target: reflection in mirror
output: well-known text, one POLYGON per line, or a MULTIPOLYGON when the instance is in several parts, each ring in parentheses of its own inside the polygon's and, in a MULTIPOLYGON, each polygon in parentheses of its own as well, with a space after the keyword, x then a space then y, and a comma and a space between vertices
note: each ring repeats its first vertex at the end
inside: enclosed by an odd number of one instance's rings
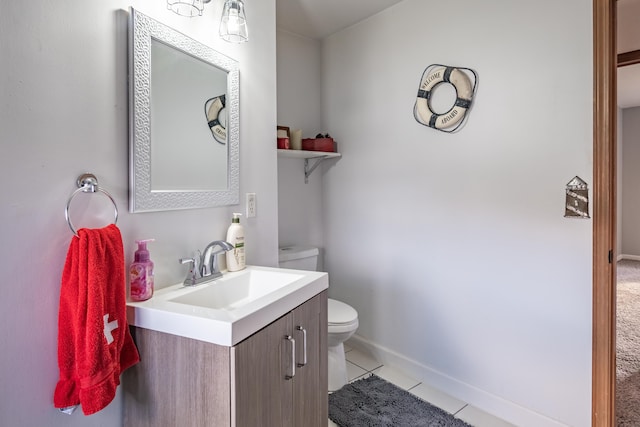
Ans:
POLYGON ((233 205, 238 203, 239 103, 239 74, 237 62, 194 40, 132 9, 130 27, 130 212, 139 212, 233 205))
MULTIPOLYGON (((227 186, 227 150, 226 139, 216 135, 227 135, 221 124, 215 124, 214 129, 223 128, 212 136, 207 104, 212 94, 226 93, 226 72, 152 38, 151 45, 151 131, 153 148, 151 152, 151 191, 182 190, 224 190, 227 186)), ((208 108, 215 117, 210 121, 218 123, 218 113, 223 110, 220 101, 208 108)))

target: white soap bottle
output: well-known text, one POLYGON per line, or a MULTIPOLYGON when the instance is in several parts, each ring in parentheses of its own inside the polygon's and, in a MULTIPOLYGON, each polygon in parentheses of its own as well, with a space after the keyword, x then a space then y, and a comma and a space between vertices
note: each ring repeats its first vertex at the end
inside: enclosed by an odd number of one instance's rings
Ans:
POLYGON ((245 268, 245 257, 244 234, 244 230, 240 222, 241 213, 233 213, 232 222, 228 229, 226 237, 226 241, 233 245, 234 249, 226 252, 226 258, 227 270, 231 272, 241 270, 245 268))

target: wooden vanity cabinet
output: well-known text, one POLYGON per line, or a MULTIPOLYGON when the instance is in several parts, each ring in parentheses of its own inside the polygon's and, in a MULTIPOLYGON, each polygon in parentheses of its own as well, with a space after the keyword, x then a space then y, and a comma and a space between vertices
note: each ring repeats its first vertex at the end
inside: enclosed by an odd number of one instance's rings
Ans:
POLYGON ((134 335, 142 362, 124 372, 124 427, 198 426, 269 427, 325 427, 328 419, 327 348, 327 292, 323 291, 314 297, 233 347, 227 347, 140 328, 134 328, 134 335), (305 333, 306 337, 306 365, 305 360, 305 333), (293 362, 296 366, 293 376, 293 362))
POLYGON ((238 426, 277 426, 310 427, 326 425, 328 416, 327 351, 327 300, 325 291, 231 349, 232 359, 236 365, 234 383, 235 389, 234 398, 235 418, 238 426), (303 365, 305 354, 304 335, 306 330, 306 364, 303 365), (292 363, 295 358, 295 371, 292 363), (294 341, 285 338, 290 336, 294 341))

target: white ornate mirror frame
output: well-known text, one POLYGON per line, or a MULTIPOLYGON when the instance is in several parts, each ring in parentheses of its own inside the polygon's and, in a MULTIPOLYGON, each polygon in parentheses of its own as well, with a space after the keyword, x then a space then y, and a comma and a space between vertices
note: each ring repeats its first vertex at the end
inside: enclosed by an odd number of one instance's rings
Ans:
MULTIPOLYGON (((239 204, 239 67, 236 61, 131 8, 129 27, 129 129, 130 135, 129 212, 143 212, 224 206, 239 204), (151 60, 152 40, 160 41, 166 45, 226 72, 227 76, 226 110, 227 126, 227 171, 226 188, 216 189, 187 188, 176 190, 153 190, 152 185, 152 119, 152 99, 151 84, 152 64, 151 60)), ((198 156, 198 152, 191 155, 198 156)))

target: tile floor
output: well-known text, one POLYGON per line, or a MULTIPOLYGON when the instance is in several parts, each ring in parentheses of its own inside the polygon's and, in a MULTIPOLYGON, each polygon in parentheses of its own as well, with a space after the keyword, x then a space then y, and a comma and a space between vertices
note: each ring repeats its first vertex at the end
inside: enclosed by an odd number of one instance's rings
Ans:
MULTIPOLYGON (((475 427, 516 427, 511 424, 495 417, 429 386, 411 378, 392 368, 381 364, 370 356, 345 344, 348 376, 350 382, 358 379, 367 374, 372 373, 406 390, 424 400, 452 414, 456 417, 475 427)), ((328 427, 336 427, 336 424, 329 420, 328 427)))

